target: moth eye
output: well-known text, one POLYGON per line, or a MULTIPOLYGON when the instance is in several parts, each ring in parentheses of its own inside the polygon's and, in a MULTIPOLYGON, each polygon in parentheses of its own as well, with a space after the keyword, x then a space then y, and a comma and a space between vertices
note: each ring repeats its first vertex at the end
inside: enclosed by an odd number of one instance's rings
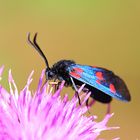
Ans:
POLYGON ((55 75, 52 71, 48 70, 47 72, 46 70, 46 78, 49 80, 53 79, 54 75, 55 75))
POLYGON ((51 72, 48 72, 48 76, 51 77, 54 75, 53 72, 49 71, 51 72))

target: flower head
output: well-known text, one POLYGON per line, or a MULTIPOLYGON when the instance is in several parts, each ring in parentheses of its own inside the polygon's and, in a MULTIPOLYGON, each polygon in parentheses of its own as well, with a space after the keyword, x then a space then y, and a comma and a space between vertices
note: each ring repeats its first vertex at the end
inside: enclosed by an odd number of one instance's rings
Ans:
MULTIPOLYGON (((66 94, 62 100, 60 93, 64 85, 63 81, 61 85, 57 91, 53 95, 51 88, 48 83, 42 87, 42 83, 44 74, 44 70, 42 73, 39 82, 37 90, 32 95, 30 89, 29 91, 29 86, 32 81, 32 76, 33 72, 31 73, 23 90, 19 92, 14 81, 10 70, 9 72, 9 79, 10 93, 0 85, 0 140, 4 139, 5 140, 63 140, 80 140, 78 139, 87 140, 91 140, 95 139, 100 135, 101 131, 106 130, 116 129, 118 127, 107 127, 106 125, 109 119, 111 118, 112 114, 107 114, 104 119, 100 122, 95 122, 95 116, 88 117, 84 116, 84 115, 87 110, 87 106, 77 106, 78 99, 74 96, 72 100, 68 100, 68 95, 66 94)), ((0 69, 0 78, 4 68, 2 66, 0 69)), ((86 99, 91 95, 89 94, 84 97, 85 99, 82 104, 84 104, 86 99)), ((78 92, 80 93, 82 86, 78 92)))

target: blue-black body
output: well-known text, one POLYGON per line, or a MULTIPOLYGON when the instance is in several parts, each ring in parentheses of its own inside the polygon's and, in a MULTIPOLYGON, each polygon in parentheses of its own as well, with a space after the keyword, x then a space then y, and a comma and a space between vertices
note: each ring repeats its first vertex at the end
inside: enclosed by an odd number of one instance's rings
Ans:
POLYGON ((65 80, 66 84, 66 86, 73 86, 70 77, 72 77, 74 82, 76 86, 80 86, 85 83, 86 84, 85 87, 87 89, 91 92, 91 97, 98 101, 99 101, 103 103, 109 103, 112 99, 112 97, 122 101, 130 101, 130 95, 127 87, 122 79, 113 73, 113 72, 103 68, 85 65, 76 64, 74 61, 68 60, 60 60, 60 61, 53 65, 51 69, 51 71, 56 74, 54 74, 56 79, 63 80, 65 80))
POLYGON ((85 65, 76 64, 74 61, 70 60, 61 60, 56 63, 50 68, 48 62, 48 61, 44 54, 36 42, 36 38, 37 34, 35 34, 33 42, 30 41, 30 35, 28 36, 28 40, 31 45, 36 49, 43 58, 46 64, 46 73, 45 71, 46 76, 46 80, 50 80, 54 79, 54 80, 58 79, 61 83, 62 80, 65 80, 65 86, 71 86, 75 88, 75 86, 81 86, 82 84, 86 84, 85 87, 87 89, 91 92, 91 97, 96 100, 103 103, 110 103, 112 99, 112 97, 122 101, 130 101, 131 99, 129 91, 126 85, 123 80, 112 72, 104 68, 97 67, 85 65))

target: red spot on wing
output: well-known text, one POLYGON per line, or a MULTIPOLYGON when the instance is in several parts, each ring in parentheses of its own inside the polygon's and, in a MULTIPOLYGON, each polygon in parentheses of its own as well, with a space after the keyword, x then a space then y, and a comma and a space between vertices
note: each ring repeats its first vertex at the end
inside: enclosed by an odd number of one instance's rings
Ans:
POLYGON ((73 70, 78 72, 81 73, 83 72, 83 69, 79 68, 74 68, 73 70))
POLYGON ((96 72, 97 79, 98 78, 101 80, 105 79, 103 77, 103 73, 101 72, 96 72))
POLYGON ((75 69, 74 67, 70 73, 70 75, 72 75, 74 77, 79 79, 80 78, 81 78, 80 72, 81 74, 83 71, 83 69, 76 67, 75 69))
POLYGON ((109 87, 111 92, 116 93, 116 90, 113 84, 110 84, 109 87))
POLYGON ((98 79, 95 81, 99 84, 101 84, 101 81, 98 79))
POLYGON ((69 73, 71 74, 69 75, 71 75, 76 78, 79 78, 77 79, 81 78, 80 74, 77 73, 73 71, 69 73))

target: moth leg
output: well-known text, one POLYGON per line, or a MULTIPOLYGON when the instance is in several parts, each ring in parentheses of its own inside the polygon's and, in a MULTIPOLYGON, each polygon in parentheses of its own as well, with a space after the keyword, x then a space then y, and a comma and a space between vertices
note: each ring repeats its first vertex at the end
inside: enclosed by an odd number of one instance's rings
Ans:
POLYGON ((107 114, 110 114, 111 110, 111 104, 109 102, 107 105, 107 114))
POLYGON ((89 97, 86 101, 86 106, 88 109, 89 105, 89 97))
POLYGON ((54 86, 54 91, 58 90, 59 86, 61 83, 61 82, 54 80, 53 82, 49 82, 49 84, 54 86))
POLYGON ((93 98, 90 102, 91 103, 87 103, 89 102, 89 97, 86 102, 86 105, 88 109, 89 115, 90 113, 89 108, 96 102, 93 98))
POLYGON ((61 84, 60 80, 56 86, 55 85, 55 90, 58 90, 60 85, 61 85, 61 84))
MULTIPOLYGON (((46 78, 43 84, 42 83, 41 90, 42 90, 44 86, 47 82, 51 85, 56 85, 56 81, 55 83, 53 82, 48 82, 48 80, 46 78)), ((49 91, 49 86, 47 86, 47 94, 49 91)))
POLYGON ((91 100, 89 104, 89 97, 86 101, 86 106, 88 109, 89 115, 90 113, 89 109, 95 102, 95 100, 93 98, 92 101, 91 100))
POLYGON ((86 101, 86 106, 88 110, 89 115, 90 114, 89 107, 90 107, 89 104, 89 97, 86 101))
MULTIPOLYGON (((86 105, 88 109, 89 108, 95 103, 95 101, 92 97, 92 99, 89 103, 89 97, 86 101, 86 105)), ((83 92, 84 92, 88 94, 89 90, 89 89, 84 87, 83 92)))
MULTIPOLYGON (((55 83, 54 90, 55 91, 57 91, 59 82, 58 81, 56 85, 55 83)), ((53 82, 56 82, 57 79, 55 78, 53 82)))
POLYGON ((79 105, 81 105, 81 101, 78 93, 78 90, 74 82, 72 77, 70 77, 72 84, 76 92, 76 96, 78 97, 79 105))
POLYGON ((92 101, 90 101, 89 106, 90 107, 94 105, 96 101, 96 100, 92 98, 92 101))
MULTIPOLYGON (((89 89, 84 87, 83 90, 84 93, 88 94, 89 90, 89 89)), ((89 97, 86 101, 86 106, 87 108, 90 107, 89 104, 89 97)))

